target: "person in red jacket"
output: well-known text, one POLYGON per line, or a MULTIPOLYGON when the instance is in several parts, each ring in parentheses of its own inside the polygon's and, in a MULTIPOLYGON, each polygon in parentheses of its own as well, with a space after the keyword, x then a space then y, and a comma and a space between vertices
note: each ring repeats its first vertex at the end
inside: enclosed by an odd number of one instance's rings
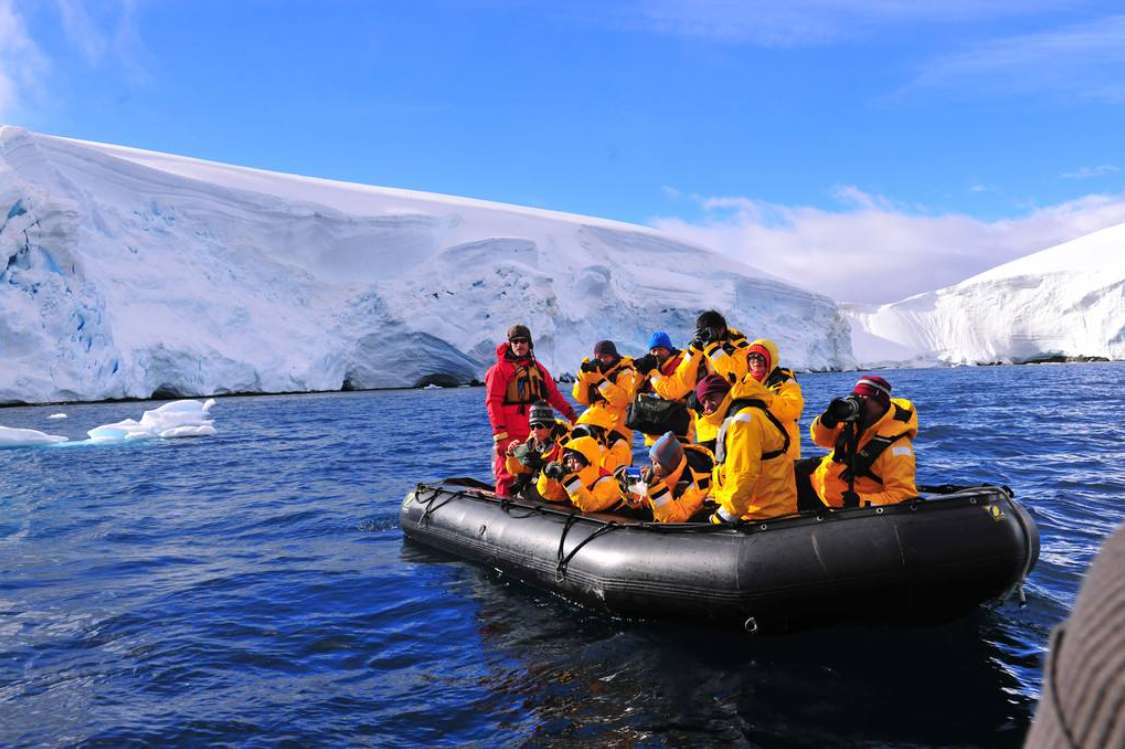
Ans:
POLYGON ((493 434, 493 470, 496 483, 496 494, 509 497, 515 477, 506 470, 506 450, 511 443, 525 441, 530 434, 529 421, 530 404, 543 399, 551 404, 572 423, 577 417, 573 408, 563 397, 546 368, 534 358, 533 343, 529 327, 518 323, 508 330, 507 342, 498 345, 496 349, 497 361, 486 373, 486 407, 493 434))

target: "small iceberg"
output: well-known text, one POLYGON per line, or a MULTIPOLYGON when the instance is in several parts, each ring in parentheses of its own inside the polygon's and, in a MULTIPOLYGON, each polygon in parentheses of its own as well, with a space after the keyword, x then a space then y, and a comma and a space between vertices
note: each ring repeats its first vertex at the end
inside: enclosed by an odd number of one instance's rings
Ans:
POLYGON ((426 385, 420 389, 427 390, 439 390, 443 389, 442 386, 432 383, 426 385))
POLYGON ((55 444, 66 441, 68 437, 48 434, 33 429, 15 428, 0 426, 0 448, 26 447, 55 444))
POLYGON ((50 420, 57 420, 64 419, 68 418, 67 414, 60 412, 52 414, 47 417, 50 420))
POLYGON ((145 411, 140 421, 129 419, 97 427, 86 432, 91 441, 99 443, 158 438, 169 439, 176 438, 210 436, 216 434, 213 420, 209 416, 209 411, 215 404, 214 398, 202 403, 197 400, 182 400, 171 402, 153 410, 145 411))

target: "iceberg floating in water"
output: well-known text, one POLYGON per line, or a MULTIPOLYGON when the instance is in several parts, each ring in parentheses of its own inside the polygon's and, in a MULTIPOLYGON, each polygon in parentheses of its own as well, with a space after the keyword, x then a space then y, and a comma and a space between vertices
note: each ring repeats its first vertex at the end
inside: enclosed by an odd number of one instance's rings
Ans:
POLYGON ((0 426, 0 448, 26 447, 55 444, 66 441, 68 437, 48 434, 33 429, 15 428, 0 426))
POLYGON ((209 417, 209 411, 215 404, 214 398, 203 402, 196 400, 179 400, 145 412, 140 420, 128 419, 94 428, 86 432, 92 442, 110 442, 157 438, 169 439, 176 438, 210 436, 216 434, 213 420, 209 417))
POLYGON ((68 418, 66 413, 56 413, 52 414, 47 417, 50 420, 57 420, 64 419, 68 418))

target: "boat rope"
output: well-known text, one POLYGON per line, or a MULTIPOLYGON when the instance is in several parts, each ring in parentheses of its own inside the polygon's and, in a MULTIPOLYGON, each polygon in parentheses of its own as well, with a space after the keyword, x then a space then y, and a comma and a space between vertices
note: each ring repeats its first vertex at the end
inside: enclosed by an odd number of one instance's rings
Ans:
POLYGON ((443 493, 440 488, 432 488, 419 484, 416 489, 415 500, 425 508, 417 523, 421 525, 428 523, 430 517, 434 512, 447 504, 457 497, 458 495, 454 493, 449 493, 447 498, 442 502, 435 504, 435 500, 443 493), (422 499, 419 494, 423 489, 430 489, 431 493, 429 497, 422 499))
POLYGON ((500 506, 502 511, 509 516, 515 519, 522 519, 534 516, 540 513, 538 508, 532 507, 514 502, 510 497, 500 497, 500 506), (511 511, 515 508, 526 510, 525 514, 519 515, 514 515, 511 511))
POLYGON ((557 556, 557 562, 555 578, 556 583, 565 582, 567 567, 579 550, 596 538, 623 526, 616 523, 610 522, 598 528, 586 538, 575 546, 569 553, 564 554, 564 546, 566 538, 570 530, 575 524, 578 513, 569 513, 561 535, 557 556))

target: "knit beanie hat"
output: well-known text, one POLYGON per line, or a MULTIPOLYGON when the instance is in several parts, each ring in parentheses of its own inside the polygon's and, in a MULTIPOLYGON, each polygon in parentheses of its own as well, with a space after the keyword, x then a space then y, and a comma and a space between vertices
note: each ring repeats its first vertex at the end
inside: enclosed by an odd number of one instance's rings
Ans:
POLYGON ((674 350, 668 333, 662 330, 659 330, 652 333, 648 341, 647 349, 649 350, 659 347, 670 350, 674 350))
POLYGON ((716 394, 725 397, 731 388, 731 384, 725 378, 720 375, 714 374, 709 374, 698 382, 694 391, 696 399, 701 402, 709 395, 716 394))
POLYGON ((762 344, 756 342, 748 348, 748 356, 756 354, 761 356, 765 361, 765 367, 767 371, 772 370, 774 363, 771 355, 768 349, 762 344))
POLYGON ((655 442, 649 450, 649 456, 653 463, 661 468, 665 475, 672 473, 679 465, 684 456, 683 447, 673 432, 668 431, 655 442))
POLYGON ((517 324, 509 327, 507 334, 507 338, 510 342, 514 338, 527 338, 529 342, 533 347, 533 342, 530 330, 525 324, 517 324))
POLYGON ((605 355, 609 355, 615 358, 619 357, 615 344, 609 340, 601 340, 596 343, 594 349, 594 356, 605 355))
POLYGON ((872 398, 886 407, 890 407, 891 393, 891 387, 890 383, 880 376, 869 375, 859 379, 852 391, 853 394, 872 398))
POLYGON ((529 413, 529 424, 545 423, 549 425, 555 423, 555 414, 551 406, 547 403, 543 401, 537 401, 530 406, 529 413))

